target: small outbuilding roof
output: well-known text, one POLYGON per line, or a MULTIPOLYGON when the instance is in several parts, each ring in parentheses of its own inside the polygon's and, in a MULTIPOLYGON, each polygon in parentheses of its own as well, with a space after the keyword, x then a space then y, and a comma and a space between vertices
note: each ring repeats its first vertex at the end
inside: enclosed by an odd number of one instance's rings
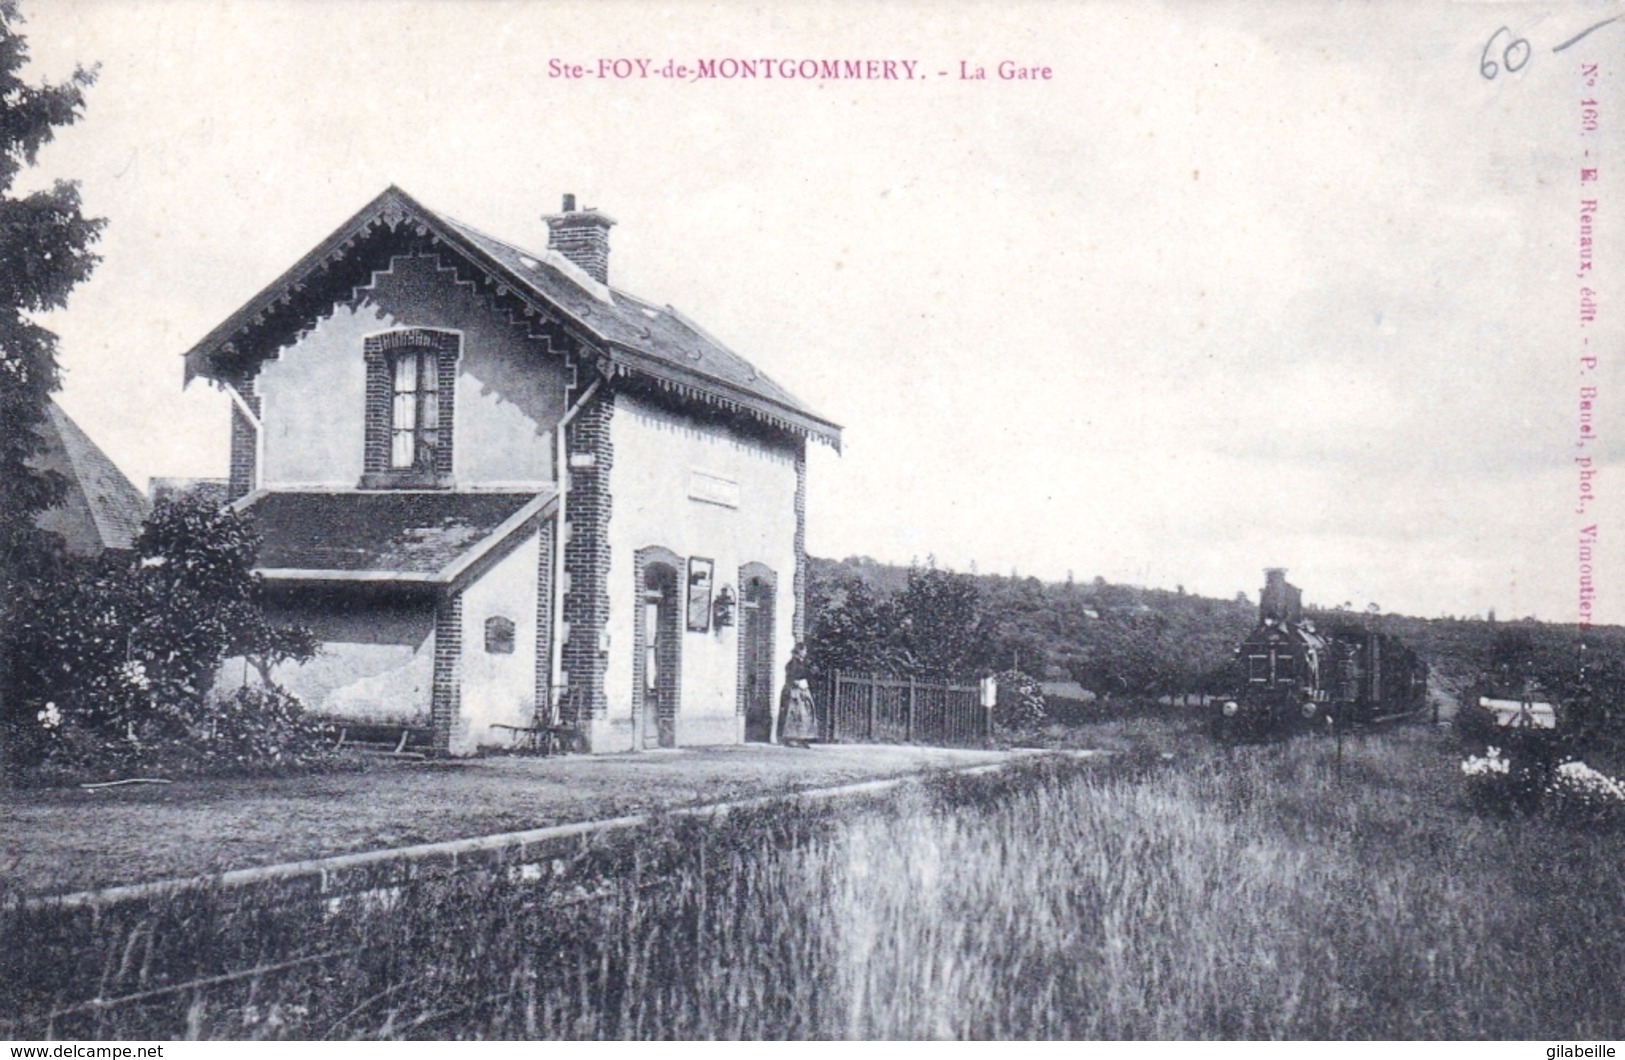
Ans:
POLYGON ((150 508, 145 497, 61 407, 52 400, 48 406, 48 415, 38 429, 44 445, 29 461, 38 470, 59 472, 67 481, 67 489, 60 504, 36 517, 36 523, 41 529, 60 534, 70 555, 93 557, 109 549, 131 549, 150 508))
POLYGON ((256 568, 269 580, 314 582, 355 581, 449 584, 494 549, 531 525, 556 502, 556 492, 550 488, 542 492, 340 491, 263 492, 251 494, 238 504, 262 539, 256 568))

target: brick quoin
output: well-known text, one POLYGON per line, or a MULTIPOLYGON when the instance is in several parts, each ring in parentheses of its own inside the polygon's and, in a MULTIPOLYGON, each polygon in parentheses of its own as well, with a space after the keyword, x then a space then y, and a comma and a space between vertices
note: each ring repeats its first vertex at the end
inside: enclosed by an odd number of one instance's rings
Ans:
POLYGON ((805 439, 797 443, 795 460, 796 482, 794 502, 795 525, 794 538, 794 554, 792 632, 795 642, 804 641, 806 623, 805 604, 808 565, 805 544, 806 500, 807 480, 806 446, 805 439))
POLYGON ((585 729, 589 719, 608 716, 604 679, 608 659, 598 649, 607 622, 610 600, 608 581, 610 564, 609 525, 612 507, 608 483, 614 455, 610 429, 615 406, 613 394, 605 393, 578 414, 567 429, 567 454, 592 456, 592 466, 570 467, 566 458, 564 473, 571 475, 566 515, 565 568, 569 575, 563 616, 569 630, 562 650, 569 689, 569 716, 563 720, 585 729))
POLYGON ((455 392, 461 343, 457 336, 441 332, 441 341, 437 350, 438 442, 435 452, 435 473, 440 479, 449 482, 453 474, 453 448, 456 437, 454 417, 455 409, 455 392))
POLYGON ((460 709, 463 621, 462 592, 443 592, 436 605, 431 710, 431 717, 434 730, 433 752, 443 756, 449 753, 452 734, 460 709))
POLYGON ((371 336, 364 341, 365 375, 365 404, 364 417, 365 429, 363 467, 364 473, 375 474, 384 472, 389 468, 390 448, 389 426, 391 417, 392 393, 389 366, 377 336, 371 336))
POLYGON ((535 667, 535 711, 538 720, 549 720, 552 700, 551 672, 552 648, 553 571, 555 539, 555 523, 545 520, 538 529, 538 558, 535 667))
MULTIPOLYGON (((229 495, 231 500, 240 499, 255 488, 257 477, 257 449, 258 431, 234 400, 231 407, 230 457, 229 464, 229 495)), ((231 383, 258 417, 261 411, 260 400, 254 389, 254 376, 243 376, 231 383)))

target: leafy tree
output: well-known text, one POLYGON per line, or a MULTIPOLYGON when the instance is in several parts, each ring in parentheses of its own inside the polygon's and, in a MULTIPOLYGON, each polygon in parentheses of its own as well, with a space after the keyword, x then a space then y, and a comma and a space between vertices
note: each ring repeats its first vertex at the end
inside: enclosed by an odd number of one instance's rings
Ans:
POLYGON ((201 496, 191 494, 163 503, 147 521, 136 543, 140 581, 149 599, 165 602, 154 610, 146 632, 153 642, 164 646, 175 685, 182 690, 203 689, 212 683, 221 660, 228 657, 245 657, 258 671, 264 683, 271 684, 271 669, 281 662, 309 660, 317 644, 309 631, 268 622, 262 607, 262 583, 253 570, 260 542, 245 518, 201 496))
POLYGON ((887 673, 936 678, 978 676, 990 660, 991 632, 983 617, 976 577, 937 568, 933 561, 909 567, 902 587, 885 597, 875 590, 869 576, 873 561, 847 561, 833 569, 815 563, 809 586, 809 657, 816 669, 887 673))
POLYGON ((1043 635, 1028 621, 1023 621, 1027 616, 993 612, 988 608, 989 616, 986 624, 990 630, 991 642, 988 653, 990 663, 1016 671, 1044 673, 1047 654, 1043 635))
POLYGON ((1496 630, 1489 645, 1487 667, 1490 672, 1503 681, 1520 680, 1527 676, 1534 676, 1529 672, 1536 664, 1537 652, 1534 638, 1529 627, 1507 626, 1496 630))
POLYGON ((808 657, 814 668, 822 672, 837 670, 860 673, 891 672, 899 668, 894 641, 897 622, 890 600, 882 600, 862 577, 849 573, 820 574, 815 567, 808 594, 811 619, 807 635, 808 657))
POLYGON ((1088 653, 1073 669, 1073 679, 1105 697, 1115 695, 1156 696, 1172 690, 1176 683, 1175 640, 1169 634, 1169 620, 1160 612, 1130 612, 1109 615, 1096 625, 1088 653))
MULTIPOLYGON (((25 37, 16 30, 22 19, 16 0, 0 0, 0 626, 8 622, 20 591, 49 567, 57 539, 37 529, 34 517, 59 501, 64 485, 59 475, 42 473, 29 465, 42 444, 38 431, 46 416, 49 396, 60 388, 56 336, 35 322, 34 315, 64 306, 71 289, 88 277, 98 259, 89 250, 106 222, 82 216, 77 184, 59 179, 48 189, 19 196, 10 193, 21 170, 35 164, 39 150, 53 139, 57 129, 76 123, 82 114, 85 90, 94 82, 95 72, 77 68, 66 83, 30 85, 19 76, 29 57, 25 37)), ((0 705, 8 691, 0 684, 0 705)))
POLYGON ((990 642, 980 603, 980 593, 974 577, 938 568, 930 561, 926 567, 911 567, 906 588, 897 596, 898 640, 905 673, 937 678, 977 675, 986 665, 990 642))

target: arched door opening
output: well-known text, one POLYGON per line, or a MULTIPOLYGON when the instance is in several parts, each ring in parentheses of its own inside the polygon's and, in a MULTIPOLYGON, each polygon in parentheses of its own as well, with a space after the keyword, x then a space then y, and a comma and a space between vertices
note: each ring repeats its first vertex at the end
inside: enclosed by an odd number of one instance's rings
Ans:
POLYGON ((748 566, 741 573, 740 632, 739 638, 741 691, 745 721, 745 739, 750 742, 768 742, 772 739, 773 696, 774 682, 773 639, 775 599, 775 587, 771 572, 763 570, 754 573, 748 566))
POLYGON ((678 580, 675 566, 662 562, 651 562, 644 568, 638 633, 639 667, 642 675, 634 715, 634 748, 676 747, 675 725, 678 703, 678 667, 680 644, 678 580))

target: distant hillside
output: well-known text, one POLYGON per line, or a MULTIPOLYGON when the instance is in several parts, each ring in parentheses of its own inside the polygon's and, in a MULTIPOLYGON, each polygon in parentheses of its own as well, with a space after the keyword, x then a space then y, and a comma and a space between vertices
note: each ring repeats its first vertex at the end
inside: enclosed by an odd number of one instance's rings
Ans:
MULTIPOLYGON (((1098 577, 1089 582, 1061 583, 991 574, 968 575, 979 591, 990 664, 1000 669, 1015 667, 1047 680, 1076 680, 1093 691, 1156 694, 1223 689, 1232 678, 1233 649, 1256 621, 1257 598, 1218 599, 1175 591, 1109 583, 1098 577)), ((1384 629, 1405 639, 1434 668, 1436 685, 1453 696, 1484 673, 1517 657, 1517 666, 1563 691, 1572 686, 1580 658, 1578 627, 1525 620, 1514 622, 1461 618, 1425 619, 1389 614, 1378 619, 1384 629)), ((856 579, 881 598, 890 598, 907 586, 909 568, 860 556, 839 560, 810 558, 810 587, 814 606, 835 587, 856 579)), ((1625 627, 1594 627, 1586 634, 1585 660, 1593 675, 1606 674, 1616 683, 1625 678, 1625 627)), ((1321 616, 1349 615, 1338 610, 1318 610, 1321 616)))
MULTIPOLYGON (((1160 694, 1223 686, 1236 644, 1253 625, 1257 605, 1243 599, 1222 600, 1184 593, 1108 583, 1099 577, 1088 583, 1046 583, 1037 579, 990 575, 961 575, 975 583, 984 617, 985 661, 996 669, 1018 668, 1046 680, 1075 680, 1097 693, 1160 694)), ((810 559, 813 607, 845 583, 862 582, 876 597, 891 598, 908 584, 909 567, 881 563, 867 557, 852 557, 842 560, 810 559)))
POLYGON ((1601 675, 1614 684, 1625 672, 1625 626, 1594 626, 1582 636, 1577 625, 1544 623, 1531 619, 1506 622, 1456 618, 1428 619, 1391 615, 1383 617, 1384 627, 1412 644, 1434 669, 1436 681, 1453 695, 1488 672, 1517 667, 1557 693, 1566 693, 1578 673, 1582 657, 1594 677, 1601 675))

